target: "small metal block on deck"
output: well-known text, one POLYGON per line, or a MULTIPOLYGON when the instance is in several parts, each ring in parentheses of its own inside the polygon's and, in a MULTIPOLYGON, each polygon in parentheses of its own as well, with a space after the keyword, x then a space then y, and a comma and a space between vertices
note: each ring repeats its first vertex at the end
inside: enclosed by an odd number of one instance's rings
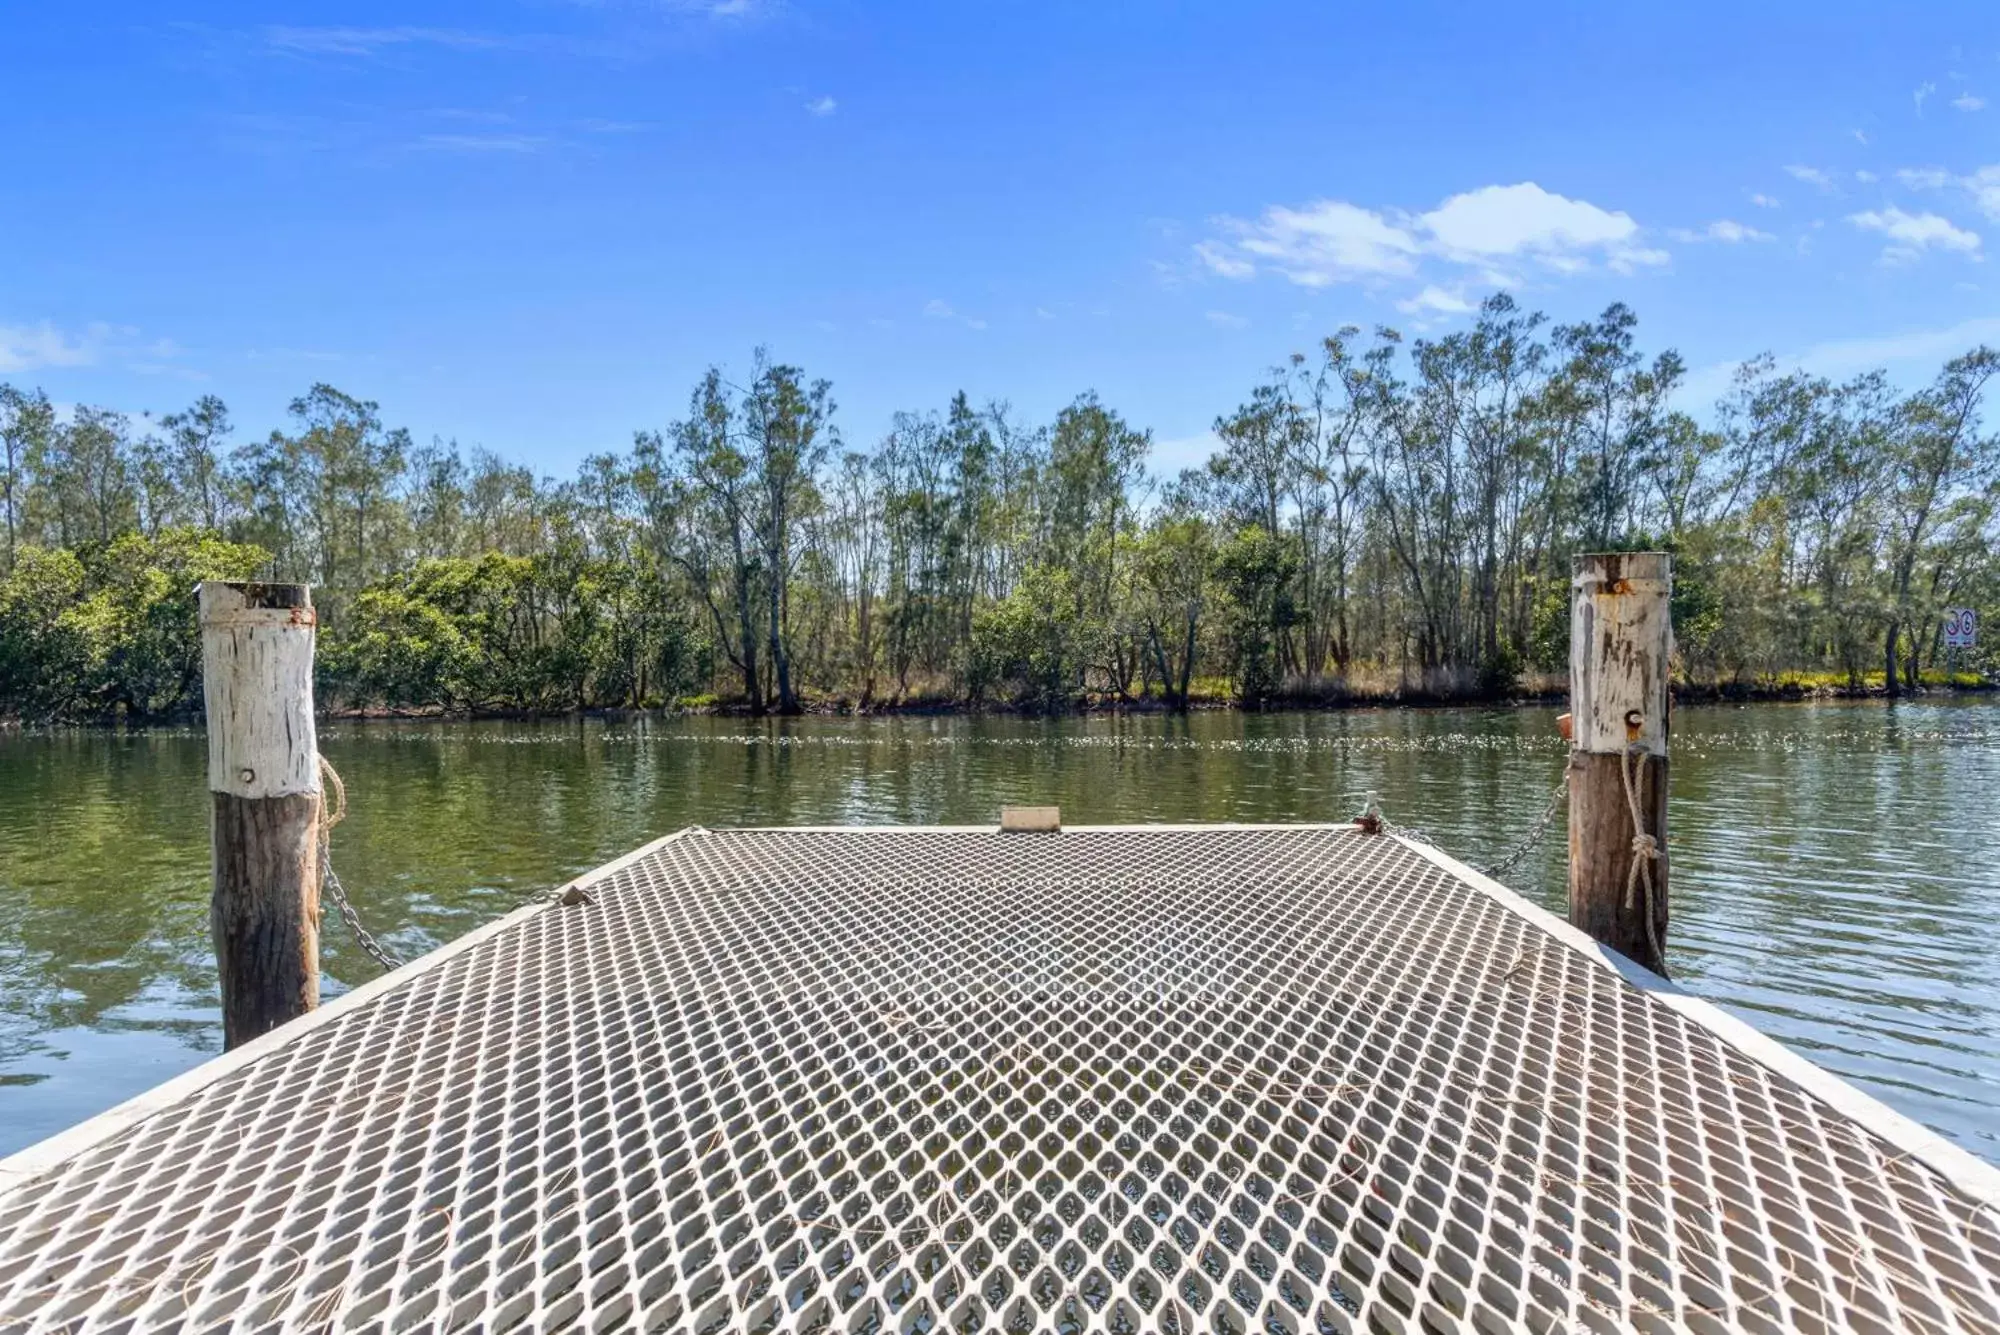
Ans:
POLYGON ((1010 833, 1033 832, 1047 833, 1059 831, 1061 827, 1060 808, 1055 806, 1008 806, 1002 808, 1001 821, 1001 831, 1010 833))
POLYGON ((1992 1332, 2000 1329, 2000 1218, 1948 1179, 1408 844, 1346 830, 1138 828, 1028 839, 996 831, 694 831, 586 882, 595 907, 532 913, 355 1004, 0 1194, 0 1331, 333 1330, 1022 1331, 1542 1332, 1992 1332))

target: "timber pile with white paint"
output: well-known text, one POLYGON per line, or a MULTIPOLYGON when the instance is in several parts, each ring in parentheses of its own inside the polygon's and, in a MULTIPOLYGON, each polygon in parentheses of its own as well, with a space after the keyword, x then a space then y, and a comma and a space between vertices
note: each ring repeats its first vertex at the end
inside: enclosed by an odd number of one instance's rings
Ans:
POLYGON ((198 596, 212 801, 213 889, 210 926, 217 956, 226 1046, 235 1047, 314 1009, 319 995, 318 947, 322 796, 313 702, 313 671, 316 619, 308 585, 205 581, 198 596))
POLYGON ((52 1142, 0 1163, 0 1330, 922 1330, 1952 1332, 2000 1331, 2000 1174, 1434 850, 1342 827, 688 831, 583 878, 588 892, 523 910, 52 1142))

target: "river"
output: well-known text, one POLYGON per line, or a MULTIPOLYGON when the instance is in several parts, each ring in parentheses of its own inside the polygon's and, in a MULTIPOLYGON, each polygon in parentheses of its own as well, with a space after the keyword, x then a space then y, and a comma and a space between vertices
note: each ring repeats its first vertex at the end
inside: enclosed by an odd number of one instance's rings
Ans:
MULTIPOLYGON (((1003 803, 1059 803, 1068 823, 1333 820, 1348 817, 1374 792, 1392 819, 1418 827, 1469 862, 1493 858, 1534 823, 1560 773, 1563 753, 1550 708, 1162 717, 812 719, 763 723, 706 718, 520 723, 331 723, 321 748, 346 778, 353 806, 333 839, 333 861, 368 924, 405 957, 435 946, 652 837, 687 824, 992 823, 1003 803)), ((1839 704, 1682 708, 1674 719, 1672 963, 1678 980, 1989 1160, 2000 1161, 2000 704, 1839 704)), ((207 924, 208 860, 204 738, 193 731, 0 733, 0 1155, 128 1098, 220 1050, 219 1016, 207 924)), ((1508 881, 1561 912, 1561 824, 1508 881)), ((327 992, 373 977, 375 968, 328 916, 327 992)))

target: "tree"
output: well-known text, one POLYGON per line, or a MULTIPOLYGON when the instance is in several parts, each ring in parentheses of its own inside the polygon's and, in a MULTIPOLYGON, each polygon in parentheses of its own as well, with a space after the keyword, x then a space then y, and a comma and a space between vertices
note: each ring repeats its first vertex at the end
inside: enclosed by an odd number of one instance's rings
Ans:
MULTIPOLYGON (((1936 606, 1914 583, 1914 577, 1935 523, 1955 499, 1992 482, 2000 460, 2000 436, 1981 436, 1981 410, 1986 387, 2000 367, 2000 353, 1983 346, 1948 363, 1934 384, 1906 401, 1888 458, 1891 473, 1887 557, 1891 573, 1890 616, 1884 640, 1885 681, 1892 696, 1898 690, 1898 642, 1905 629, 1936 606)), ((1913 688, 1917 683, 1920 640, 1912 634, 1903 682, 1913 688)))
POLYGON ((1678 674, 1723 686, 1784 686, 1806 673, 1903 690, 1938 663, 1940 608, 1989 601, 2000 588, 2000 447, 1981 419, 1996 354, 1976 349, 1913 394, 1877 371, 1840 383, 1753 359, 1713 414, 1674 400, 1680 358, 1642 350, 1631 310, 1555 328, 1499 293, 1468 320, 1416 339, 1346 327, 1255 379, 1218 423, 1215 457, 1160 488, 1148 472, 1149 435, 1091 393, 1039 424, 964 394, 897 414, 872 448, 844 449, 828 385, 760 352, 740 387, 712 369, 694 386, 684 418, 554 478, 443 439, 418 448, 370 402, 319 384, 296 400, 283 430, 234 448, 228 408, 211 396, 154 421, 84 404, 59 418, 43 394, 0 387, 0 712, 73 719, 186 717, 194 571, 227 569, 319 584, 325 699, 352 705, 451 711, 617 709, 698 694, 726 706, 790 712, 821 702, 1003 701, 1035 710, 1155 699, 1185 709, 1203 678, 1227 678, 1248 706, 1348 691, 1506 693, 1524 666, 1558 673, 1567 657, 1569 560, 1584 546, 1670 547, 1677 561, 1678 674))
POLYGON ((159 423, 168 434, 169 451, 167 475, 183 509, 177 515, 178 521, 212 531, 221 531, 230 517, 230 494, 225 445, 232 431, 228 408, 218 396, 204 394, 189 410, 164 416, 159 423))
POLYGON ((0 582, 0 710, 40 719, 124 717, 142 722, 190 713, 199 700, 200 646, 194 592, 201 579, 246 579, 265 559, 264 552, 191 529, 175 527, 150 538, 131 531, 81 553, 24 546, 15 569, 0 582))
MULTIPOLYGON (((661 544, 682 570, 711 618, 718 642, 740 674, 744 699, 754 712, 763 712, 767 702, 758 669, 759 638, 756 631, 760 589, 758 487, 751 458, 740 448, 736 435, 734 406, 718 370, 711 367, 694 393, 688 417, 672 428, 673 498, 664 511, 672 517, 661 544)), ((657 459, 665 456, 660 440, 642 441, 641 448, 657 459)))
POLYGON ((834 408, 827 380, 805 383, 797 367, 769 364, 760 351, 757 358, 758 372, 743 400, 742 414, 761 491, 761 509, 756 521, 765 573, 767 640, 780 714, 800 712, 791 674, 790 599, 791 582, 801 556, 798 543, 803 521, 817 502, 815 479, 830 448, 838 442, 829 422, 834 408))
POLYGON ((31 464, 45 457, 55 428, 55 413, 47 396, 39 391, 30 394, 0 383, 0 513, 5 515, 5 571, 13 570, 24 522, 23 507, 31 477, 31 464))
POLYGON ((1145 631, 1145 643, 1168 705, 1183 712, 1189 708, 1202 620, 1207 607, 1215 552, 1213 528, 1204 511, 1202 491, 1206 480, 1198 472, 1184 475, 1152 517, 1134 553, 1135 587, 1145 631))

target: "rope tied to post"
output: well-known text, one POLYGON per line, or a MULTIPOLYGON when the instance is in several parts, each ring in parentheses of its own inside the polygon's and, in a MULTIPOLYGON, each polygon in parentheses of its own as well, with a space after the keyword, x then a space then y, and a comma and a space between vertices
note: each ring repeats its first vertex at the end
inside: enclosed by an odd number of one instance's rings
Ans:
POLYGON ((1640 906, 1640 890, 1643 889, 1643 915, 1648 944, 1656 961, 1664 961, 1664 953, 1657 933, 1654 864, 1662 855, 1658 840, 1647 830, 1638 794, 1638 777, 1646 752, 1642 744, 1634 743, 1626 747, 1620 758, 1620 769, 1624 792, 1633 829, 1631 848, 1633 856, 1628 868, 1625 903, 1629 910, 1640 906))
POLYGON ((322 886, 357 944, 386 972, 401 966, 401 960, 387 951, 362 923, 331 863, 329 852, 331 829, 345 819, 347 812, 347 792, 342 778, 324 755, 319 755, 318 766, 330 801, 323 797, 318 831, 318 847, 322 886))
POLYGON ((320 816, 320 836, 323 841, 330 835, 331 829, 345 819, 347 812, 347 797, 344 781, 332 765, 322 754, 317 759, 324 786, 332 794, 331 806, 323 799, 320 816))

